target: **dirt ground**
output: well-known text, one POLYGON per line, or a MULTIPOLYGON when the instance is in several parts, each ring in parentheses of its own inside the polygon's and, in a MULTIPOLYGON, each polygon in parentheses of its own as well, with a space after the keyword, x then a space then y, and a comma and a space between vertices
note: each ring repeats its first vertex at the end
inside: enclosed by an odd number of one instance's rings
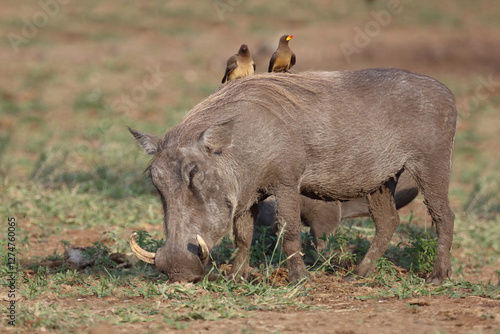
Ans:
POLYGON ((379 300, 357 300, 352 298, 370 293, 368 288, 357 287, 332 276, 322 276, 312 280, 313 284, 317 285, 316 291, 308 296, 308 303, 322 308, 322 310, 290 312, 260 312, 247 319, 234 319, 221 322, 201 322, 191 325, 188 331, 197 332, 223 332, 231 328, 230 332, 240 332, 245 328, 250 328, 256 333, 336 333, 340 334, 355 333, 367 333, 376 328, 378 333, 423 333, 444 332, 453 333, 490 332, 495 333, 500 325, 500 301, 471 297, 463 299, 450 299, 446 297, 433 297, 410 300, 385 299, 379 300))
MULTIPOLYGON (((308 310, 288 310, 284 312, 248 312, 249 317, 210 321, 202 320, 191 322, 187 330, 164 329, 163 332, 210 333, 334 333, 341 334, 376 333, 500 333, 500 300, 472 297, 455 299, 442 296, 400 300, 396 298, 362 300, 355 298, 371 294, 371 288, 355 283, 347 283, 332 275, 321 275, 310 280, 315 287, 304 299, 304 303, 319 308, 308 310)), ((500 39, 499 30, 471 24, 470 29, 455 31, 439 27, 424 27, 420 29, 387 27, 365 50, 352 57, 357 61, 347 64, 338 47, 339 42, 352 40, 352 25, 344 23, 336 27, 336 34, 321 38, 324 25, 303 27, 300 31, 307 38, 307 44, 294 39, 292 45, 298 60, 295 70, 322 69, 328 70, 373 67, 399 67, 445 79, 448 72, 465 81, 474 78, 500 75, 500 39)), ((32 63, 40 59, 50 59, 49 64, 60 63, 59 69, 63 75, 59 83, 64 88, 58 92, 48 92, 44 97, 47 101, 60 99, 59 107, 49 112, 47 116, 64 126, 72 114, 65 106, 72 103, 64 100, 76 84, 65 79, 64 72, 73 75, 74 64, 88 64, 98 60, 94 56, 117 55, 133 55, 139 69, 147 67, 142 61, 151 64, 161 64, 161 68, 175 68, 181 72, 187 82, 213 76, 215 82, 221 79, 226 58, 236 51, 230 40, 239 41, 238 35, 251 23, 241 20, 232 27, 214 25, 210 35, 199 32, 204 37, 194 41, 143 31, 129 30, 130 38, 127 43, 111 43, 106 49, 98 49, 99 43, 95 41, 81 40, 70 32, 54 32, 54 44, 49 48, 32 51, 28 49, 17 57, 25 63, 32 63), (184 57, 185 48, 196 50, 209 46, 206 57, 210 59, 205 70, 193 70, 184 57), (77 43, 81 46, 77 51, 70 46, 77 43), (169 45, 168 53, 160 45, 169 45), (222 34, 226 40, 219 39, 222 34)), ((72 246, 89 246, 102 236, 102 230, 78 230, 62 228, 59 235, 38 237, 42 230, 34 230, 30 238, 29 252, 25 257, 44 256, 62 251, 61 240, 71 240, 72 246)), ((57 301, 70 308, 77 304, 88 303, 100 314, 126 302, 131 306, 152 301, 135 298, 127 301, 112 297, 90 297, 79 301, 68 298, 57 301)), ((101 324, 90 330, 92 334, 146 332, 165 327, 160 321, 112 326, 101 324)), ((494 271, 499 269, 500 261, 495 264, 464 274, 464 278, 474 282, 487 282, 498 278, 494 271)), ((182 93, 174 87, 174 82, 166 78, 160 90, 170 94, 159 94, 155 103, 168 104, 177 101, 182 93)), ((264 72, 266 53, 270 46, 261 39, 249 37, 248 43, 255 46, 254 59, 259 62, 258 72, 264 72)), ((402 214, 414 213, 423 223, 430 224, 421 201, 403 209, 402 214)), ((104 88, 113 87, 129 91, 133 85, 121 84, 118 76, 111 80, 97 77, 97 85, 104 88)), ((131 116, 138 118, 145 117, 152 122, 158 121, 154 112, 132 109, 131 116)), ((4 74, 11 77, 13 87, 19 83, 15 75, 16 64, 2 69, 4 74)), ((9 64, 12 59, 11 51, 0 52, 0 63, 9 64)), ((0 129, 6 131, 15 126, 8 118, 0 119, 0 129)), ((17 102, 29 100, 31 96, 13 96, 17 102)), ((463 103, 463 97, 473 95, 472 91, 462 93, 457 103, 463 103)), ((455 249, 453 256, 461 256, 460 251, 455 249)), ((129 230, 119 234, 126 239, 129 230)), ((211 28, 200 23, 200 30, 211 28)), ((149 230, 162 228, 150 225, 149 230)), ((103 240, 111 246, 113 240, 103 240)), ((10 94, 8 87, 2 94, 10 94)), ((276 47, 273 40, 270 47, 276 47)), ((466 23, 469 17, 463 16, 466 23)), ((167 303, 159 307, 168 307, 167 303)))

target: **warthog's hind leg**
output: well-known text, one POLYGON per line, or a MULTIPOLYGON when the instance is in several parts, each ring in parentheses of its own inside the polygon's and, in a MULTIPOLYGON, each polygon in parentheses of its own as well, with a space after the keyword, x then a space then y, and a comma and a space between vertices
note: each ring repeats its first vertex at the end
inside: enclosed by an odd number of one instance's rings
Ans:
POLYGON ((435 175, 435 173, 429 173, 426 178, 417 179, 421 191, 424 196, 424 202, 432 219, 432 222, 436 229, 438 239, 436 260, 435 261, 433 270, 426 280, 427 283, 440 284, 446 278, 450 278, 452 273, 451 266, 450 252, 452 244, 454 225, 454 220, 455 216, 450 207, 448 196, 448 189, 449 179, 444 176, 435 175))
POLYGON ((440 209, 440 211, 436 211, 433 206, 429 205, 426 198, 426 204, 431 215, 434 225, 435 225, 438 238, 437 254, 433 270, 426 280, 427 283, 439 284, 446 278, 450 278, 452 274, 451 266, 450 253, 452 243, 454 224, 454 215, 448 203, 444 204, 440 209))

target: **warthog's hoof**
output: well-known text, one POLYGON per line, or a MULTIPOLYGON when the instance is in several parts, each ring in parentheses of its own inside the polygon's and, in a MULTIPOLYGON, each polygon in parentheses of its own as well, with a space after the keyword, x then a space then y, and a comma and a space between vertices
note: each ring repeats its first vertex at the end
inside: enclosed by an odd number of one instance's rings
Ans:
POLYGON ((435 270, 427 277, 426 282, 427 283, 429 284, 440 285, 444 279, 451 277, 451 269, 449 269, 445 271, 435 270))
POLYGON ((346 282, 354 282, 358 276, 353 274, 349 274, 342 279, 346 282))
POLYGON ((294 283, 298 283, 303 280, 309 280, 310 276, 310 274, 304 267, 303 269, 297 270, 289 270, 288 278, 289 282, 294 283))
POLYGON ((253 268, 244 265, 239 267, 239 270, 234 264, 229 266, 231 266, 229 273, 225 274, 226 279, 230 280, 234 280, 236 282, 242 282, 247 281, 253 268))
POLYGON ((372 274, 375 269, 375 267, 371 262, 364 260, 359 264, 353 272, 347 275, 342 279, 346 282, 354 282, 356 279, 364 277, 365 278, 372 274))
POLYGON ((218 273, 214 272, 210 272, 206 277, 207 280, 210 281, 215 281, 219 279, 219 278, 223 276, 218 273))

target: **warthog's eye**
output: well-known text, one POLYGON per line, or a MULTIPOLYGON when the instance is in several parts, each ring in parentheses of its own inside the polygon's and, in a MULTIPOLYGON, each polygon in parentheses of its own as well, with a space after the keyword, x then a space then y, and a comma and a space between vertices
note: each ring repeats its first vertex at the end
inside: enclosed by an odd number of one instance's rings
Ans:
POLYGON ((198 169, 197 165, 193 165, 190 170, 189 173, 189 179, 191 185, 193 178, 198 171, 198 169))
POLYGON ((227 197, 225 200, 227 206, 230 211, 231 213, 233 209, 233 206, 231 202, 227 197))

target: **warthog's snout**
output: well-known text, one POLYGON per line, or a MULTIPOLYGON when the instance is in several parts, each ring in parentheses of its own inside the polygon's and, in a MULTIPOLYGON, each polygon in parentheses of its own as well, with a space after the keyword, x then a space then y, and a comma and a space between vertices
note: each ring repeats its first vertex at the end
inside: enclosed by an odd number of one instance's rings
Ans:
POLYGON ((199 245, 195 256, 182 256, 182 254, 175 252, 169 255, 166 251, 165 247, 158 249, 155 253, 144 250, 135 240, 136 232, 133 232, 129 238, 129 242, 131 250, 140 260, 150 264, 154 264, 160 271, 168 275, 171 281, 183 281, 198 282, 205 276, 204 268, 208 263, 210 251, 206 243, 200 235, 195 236, 199 245), (170 265, 172 262, 176 264, 175 266, 170 265), (178 264, 182 262, 182 266, 178 264))

